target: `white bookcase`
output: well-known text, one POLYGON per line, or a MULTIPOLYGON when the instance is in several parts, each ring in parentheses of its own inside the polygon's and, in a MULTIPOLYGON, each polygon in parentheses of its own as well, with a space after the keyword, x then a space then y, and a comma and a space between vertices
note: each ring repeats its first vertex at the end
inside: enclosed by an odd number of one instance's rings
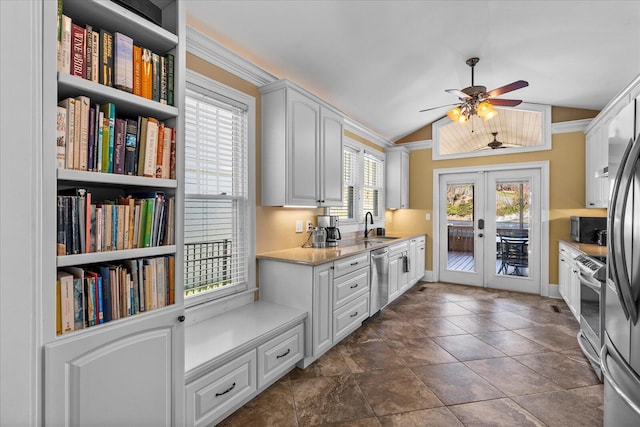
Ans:
POLYGON ((56 31, 57 1, 43 1, 43 150, 42 191, 43 225, 42 258, 43 278, 40 290, 42 305, 42 338, 44 346, 44 423, 48 425, 85 425, 97 422, 107 425, 182 425, 184 420, 184 339, 183 260, 183 157, 186 20, 183 4, 179 1, 162 0, 154 1, 162 10, 162 25, 157 25, 111 1, 105 0, 63 0, 63 13, 82 26, 88 24, 97 29, 123 33, 133 38, 135 44, 161 54, 174 54, 174 106, 166 105, 87 80, 57 72, 56 47, 56 31), (176 179, 159 179, 84 171, 56 169, 56 105, 60 100, 81 95, 88 96, 92 104, 111 102, 115 104, 117 117, 151 116, 176 129, 176 179), (56 256, 56 202, 58 190, 81 187, 98 194, 128 194, 133 192, 162 191, 168 196, 175 196, 175 245, 60 256, 56 256), (65 334, 56 335, 56 276, 58 269, 66 267, 116 264, 124 260, 153 257, 175 255, 175 304, 65 334))

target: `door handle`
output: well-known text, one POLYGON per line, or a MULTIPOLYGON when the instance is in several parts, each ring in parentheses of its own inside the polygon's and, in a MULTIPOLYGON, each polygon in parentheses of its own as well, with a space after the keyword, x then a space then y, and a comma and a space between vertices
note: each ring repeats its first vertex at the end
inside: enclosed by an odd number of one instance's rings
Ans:
POLYGON ((479 233, 478 236, 478 237, 482 238, 480 237, 483 237, 483 233, 479 233))
MULTIPOLYGON (((485 226, 485 222, 484 219, 479 219, 478 222, 478 228, 479 230, 483 230, 485 226)), ((482 237, 481 235, 480 237, 482 237)))

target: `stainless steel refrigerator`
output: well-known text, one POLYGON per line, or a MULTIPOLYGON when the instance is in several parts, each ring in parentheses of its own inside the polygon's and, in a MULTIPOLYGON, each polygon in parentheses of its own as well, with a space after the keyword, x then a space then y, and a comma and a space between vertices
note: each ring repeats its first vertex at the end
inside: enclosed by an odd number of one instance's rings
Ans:
POLYGON ((610 198, 608 216, 607 282, 605 296, 605 337, 601 355, 601 365, 604 378, 604 426, 640 426, 640 324, 639 320, 640 282, 640 139, 638 135, 640 128, 640 98, 633 101, 614 118, 609 127, 609 158, 608 173, 610 184, 610 198))

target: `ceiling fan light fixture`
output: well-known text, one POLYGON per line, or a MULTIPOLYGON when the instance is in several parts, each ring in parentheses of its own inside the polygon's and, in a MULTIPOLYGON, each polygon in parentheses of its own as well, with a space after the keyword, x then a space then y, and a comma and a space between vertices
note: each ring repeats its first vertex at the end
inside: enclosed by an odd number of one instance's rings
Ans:
POLYGON ((461 111, 460 107, 455 107, 447 112, 447 117, 451 120, 455 122, 459 121, 458 120, 461 116, 461 111))
POLYGON ((491 110, 483 117, 485 120, 489 120, 496 116, 497 114, 497 113, 493 107, 494 106, 491 106, 491 110))
POLYGON ((495 111, 494 107, 490 103, 486 101, 483 101, 478 104, 477 109, 477 114, 479 117, 486 118, 489 114, 494 113, 495 116, 495 111))

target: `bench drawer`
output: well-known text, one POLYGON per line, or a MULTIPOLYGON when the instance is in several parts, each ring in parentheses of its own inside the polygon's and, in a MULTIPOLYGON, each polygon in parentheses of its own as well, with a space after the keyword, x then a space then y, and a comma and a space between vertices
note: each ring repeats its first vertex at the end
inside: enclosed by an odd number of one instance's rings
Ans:
POLYGON ((278 378, 284 373, 294 366, 304 355, 304 332, 303 325, 300 324, 264 344, 259 346, 257 350, 258 364, 258 387, 262 388, 267 384, 278 378))

